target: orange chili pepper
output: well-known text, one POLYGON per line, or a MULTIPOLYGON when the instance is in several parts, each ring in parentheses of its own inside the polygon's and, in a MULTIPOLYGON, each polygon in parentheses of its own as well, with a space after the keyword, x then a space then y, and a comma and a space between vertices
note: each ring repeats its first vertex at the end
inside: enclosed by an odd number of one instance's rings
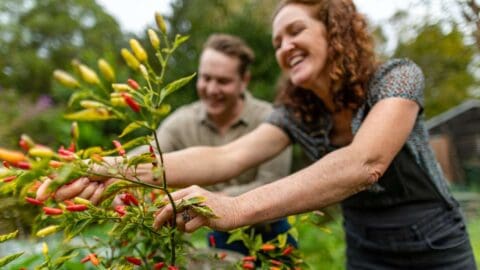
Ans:
POLYGON ((270 244, 266 243, 268 244, 264 244, 261 246, 261 250, 266 252, 273 251, 275 248, 276 247, 272 244, 270 244))
POLYGON ((26 158, 24 154, 22 152, 9 150, 1 148, 0 149, 0 159, 10 163, 11 164, 20 162, 26 160, 26 158))

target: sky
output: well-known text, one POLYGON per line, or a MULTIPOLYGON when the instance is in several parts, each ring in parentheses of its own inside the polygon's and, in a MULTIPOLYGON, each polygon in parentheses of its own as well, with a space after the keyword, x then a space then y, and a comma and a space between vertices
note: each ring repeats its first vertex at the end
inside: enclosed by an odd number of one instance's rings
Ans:
MULTIPOLYGON (((117 18, 123 30, 138 33, 144 30, 146 25, 152 25, 154 22, 154 12, 157 11, 164 15, 169 13, 170 0, 97 0, 98 3, 105 8, 108 13, 117 18)), ((404 8, 408 7, 412 0, 381 0, 354 0, 359 11, 367 15, 367 17, 375 23, 380 23, 386 20, 400 8, 404 8)))

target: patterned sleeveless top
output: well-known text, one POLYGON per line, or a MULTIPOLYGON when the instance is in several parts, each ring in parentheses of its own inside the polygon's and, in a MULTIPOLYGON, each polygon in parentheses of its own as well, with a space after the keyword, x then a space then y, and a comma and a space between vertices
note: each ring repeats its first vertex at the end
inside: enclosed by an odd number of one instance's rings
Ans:
MULTIPOLYGON (((417 164, 430 176, 435 186, 445 198, 450 201, 451 197, 448 187, 440 167, 429 145, 428 138, 428 134, 425 124, 423 112, 424 102, 423 92, 424 88, 424 77, 420 68, 413 62, 407 59, 393 59, 381 65, 374 74, 369 82, 366 101, 359 109, 353 118, 351 126, 353 134, 357 132, 363 120, 368 112, 367 108, 371 108, 379 101, 386 98, 397 97, 413 100, 421 107, 413 129, 406 142, 406 146, 413 156, 417 164)), ((288 135, 292 142, 297 143, 302 147, 309 158, 314 161, 319 159, 329 152, 336 149, 330 142, 329 135, 332 129, 332 121, 331 116, 325 109, 323 115, 317 123, 309 124, 308 125, 298 120, 290 109, 284 106, 277 106, 270 116, 265 121, 279 127, 288 135)))

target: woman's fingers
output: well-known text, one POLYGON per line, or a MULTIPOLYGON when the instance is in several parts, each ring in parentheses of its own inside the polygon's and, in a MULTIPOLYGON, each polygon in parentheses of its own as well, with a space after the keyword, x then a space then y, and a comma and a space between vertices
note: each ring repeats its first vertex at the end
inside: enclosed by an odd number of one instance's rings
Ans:
POLYGON ((99 184, 97 188, 94 192, 89 200, 95 205, 101 200, 102 194, 105 188, 105 184, 101 183, 102 184, 99 184))
POLYGON ((86 199, 89 199, 91 197, 98 187, 98 182, 92 182, 79 194, 76 196, 78 197, 86 199))
POLYGON ((88 186, 90 182, 88 178, 84 177, 82 177, 75 181, 70 184, 60 187, 55 193, 55 199, 61 201, 68 199, 74 198, 75 197, 79 194, 88 186))
POLYGON ((206 218, 202 216, 198 215, 184 225, 184 231, 188 233, 189 233, 193 232, 201 227, 206 225, 207 223, 207 218, 206 218))
POLYGON ((43 201, 47 199, 50 195, 47 191, 48 187, 52 181, 52 180, 48 178, 41 184, 37 190, 36 195, 36 199, 43 201))
POLYGON ((169 220, 170 220, 173 215, 173 208, 171 204, 169 204, 159 210, 156 215, 154 219, 153 227, 158 230, 161 226, 162 226, 169 220))

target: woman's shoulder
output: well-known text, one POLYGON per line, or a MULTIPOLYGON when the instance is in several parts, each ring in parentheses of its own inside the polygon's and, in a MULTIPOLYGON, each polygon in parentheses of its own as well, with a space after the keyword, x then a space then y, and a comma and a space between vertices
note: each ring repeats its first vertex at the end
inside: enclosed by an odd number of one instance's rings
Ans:
POLYGON ((422 95, 423 97, 424 79, 423 73, 418 65, 411 60, 406 58, 400 58, 398 59, 392 59, 380 64, 369 83, 369 98, 373 104, 374 103, 382 98, 391 97, 402 97, 416 100, 421 103, 422 95))
POLYGON ((423 76, 421 69, 416 63, 411 60, 407 58, 395 58, 384 62, 378 66, 378 67, 372 78, 371 83, 380 81, 384 79, 389 76, 404 77, 408 75, 423 76))

